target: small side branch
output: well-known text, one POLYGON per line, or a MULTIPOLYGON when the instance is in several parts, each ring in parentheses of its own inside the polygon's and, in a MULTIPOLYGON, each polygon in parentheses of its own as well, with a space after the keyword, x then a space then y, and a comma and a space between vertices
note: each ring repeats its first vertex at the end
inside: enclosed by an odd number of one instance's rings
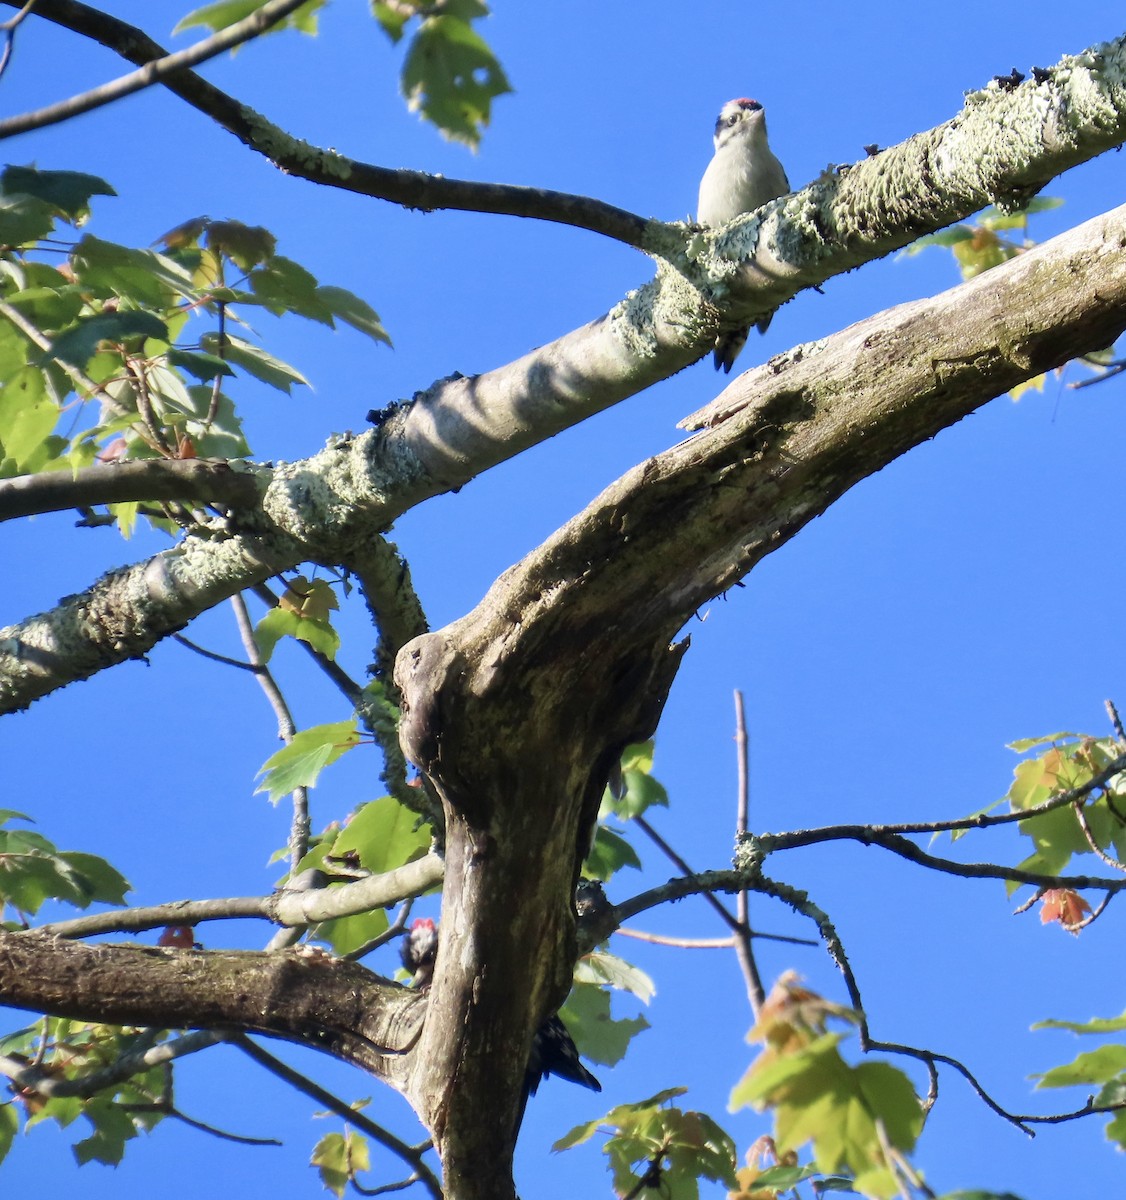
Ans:
POLYGON ((259 36, 299 7, 305 0, 269 0, 248 16, 204 39, 188 49, 151 60, 138 70, 105 84, 52 105, 0 121, 0 139, 55 124, 111 103, 161 81, 174 73, 202 63, 236 46, 259 36))
MULTIPOLYGON (((294 738, 296 726, 288 705, 272 674, 262 661, 243 594, 235 594, 230 600, 244 649, 253 668, 255 676, 277 719, 279 738, 288 745, 294 738)), ((301 860, 307 852, 310 832, 310 821, 308 803, 308 789, 302 785, 292 791, 293 812, 290 826, 289 845, 290 871, 295 874, 301 860)))
POLYGON ((445 869, 442 860, 434 853, 382 875, 375 875, 336 887, 298 892, 280 891, 267 896, 172 902, 163 905, 112 910, 44 925, 31 932, 72 939, 117 932, 140 932, 169 925, 194 925, 210 921, 247 918, 268 920, 283 926, 301 926, 381 908, 421 894, 442 881, 445 869))
MULTIPOLYGON (((444 209, 508 215, 538 219, 589 230, 640 249, 648 243, 650 231, 661 224, 587 197, 545 189, 444 178, 418 171, 398 170, 376 166, 300 141, 191 71, 179 66, 156 81, 290 175, 427 212, 444 209)), ((35 15, 91 39, 143 68, 173 57, 137 27, 74 0, 38 0, 35 15)), ((19 0, 0 0, 15 7, 19 0)), ((0 123, 0 136, 5 136, 5 125, 0 123)), ((7 136, 19 131, 10 125, 7 136)))
MULTIPOLYGON (((765 991, 753 950, 749 917, 749 891, 744 888, 737 893, 736 900, 737 923, 733 931, 736 953, 745 982, 751 1008, 757 1019, 765 997, 765 991)), ((748 832, 749 810, 749 744, 742 691, 736 690, 734 694, 736 715, 736 744, 738 776, 736 837, 741 839, 748 832)))
POLYGON ((51 471, 0 480, 0 522, 20 517, 95 505, 135 501, 182 501, 192 499, 221 504, 234 508, 251 508, 259 502, 265 482, 260 468, 249 467, 234 469, 229 463, 195 459, 152 459, 90 466, 73 471, 51 471))
POLYGON ((443 1200, 442 1186, 422 1157, 430 1143, 423 1148, 415 1147, 403 1141, 328 1091, 265 1050, 245 1035, 236 1035, 227 1040, 279 1078, 324 1106, 378 1142, 408 1164, 418 1178, 435 1200, 443 1200))
POLYGON ((26 1089, 46 1098, 77 1097, 85 1099, 121 1083, 139 1073, 211 1047, 223 1040, 221 1035, 207 1031, 195 1031, 123 1056, 106 1066, 73 1078, 61 1077, 42 1068, 10 1056, 0 1056, 0 1073, 10 1079, 17 1088, 26 1089))

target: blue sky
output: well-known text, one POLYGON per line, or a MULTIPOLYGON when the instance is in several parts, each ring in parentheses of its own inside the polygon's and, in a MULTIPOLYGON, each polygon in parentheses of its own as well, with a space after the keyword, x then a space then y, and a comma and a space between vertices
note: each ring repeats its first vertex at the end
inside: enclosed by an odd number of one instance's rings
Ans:
MULTIPOLYGON (((914 821, 967 814, 1005 793, 1015 759, 1005 742, 1062 729, 1107 733, 1103 699, 1126 700, 1120 633, 1123 383, 1071 392, 1072 369, 1039 394, 1000 399, 854 489, 691 626, 693 642, 658 733, 656 772, 674 800, 655 820, 693 866, 724 866, 730 857, 734 810, 733 689, 745 691, 752 738, 752 826, 771 831, 839 821, 914 821)), ((499 101, 479 154, 445 142, 406 109, 397 93, 398 58, 359 4, 330 6, 317 41, 281 34, 204 72, 294 134, 380 164, 586 193, 644 214, 675 220, 691 213, 719 105, 745 94, 766 104, 772 144, 796 188, 823 170, 948 119, 991 75, 1043 65, 1123 32, 1118 4, 944 5, 926 22, 910 5, 520 4, 499 0, 484 30, 517 90, 499 101)), ((652 273, 638 253, 585 232, 489 215, 411 212, 286 178, 157 88, 109 110, 9 142, 6 160, 103 174, 120 194, 96 203, 93 233, 139 245, 199 213, 269 226, 283 252, 374 304, 396 344, 393 351, 352 334, 263 320, 262 337, 315 383, 291 398, 251 389, 239 394, 256 458, 295 458, 314 452, 331 432, 363 428, 365 414, 452 372, 493 368, 600 314, 652 273)), ((105 854, 135 883, 134 902, 265 892, 279 876, 266 859, 285 839, 286 814, 253 794, 255 771, 276 746, 273 720, 252 684, 172 646, 41 702, 0 729, 9 806, 30 812, 58 844, 105 854)), ((1114 1015, 1124 1008, 1114 910, 1077 939, 1012 911, 1000 884, 949 884, 867 849, 796 852, 771 866, 834 917, 858 975, 875 1035, 959 1056, 1004 1105, 1025 1112, 1078 1108, 1086 1094, 1030 1093, 1027 1078, 1086 1049, 1067 1034, 1027 1033, 1034 1020, 1114 1015)), ((467 612, 497 576, 635 462, 681 439, 675 423, 719 390, 707 361, 404 517, 394 530, 434 627, 467 612)), ((602 1098, 552 1080, 532 1103, 518 1157, 518 1189, 543 1200, 610 1190, 590 1147, 549 1159, 546 1146, 574 1124, 669 1085, 690 1085, 688 1104, 715 1112, 745 1148, 766 1126, 749 1112, 726 1116, 726 1096, 748 1062, 746 998, 730 955, 660 951, 618 939, 614 948, 650 971, 659 990, 627 1063, 602 1072, 602 1098)), ((39 1128, 4 1163, 7 1188, 115 1197, 157 1185, 165 1197, 190 1197, 217 1186, 286 1197, 318 1193, 307 1152, 334 1121, 310 1121, 312 1105, 226 1050, 180 1067, 177 1101, 192 1115, 238 1132, 284 1137, 284 1149, 240 1149, 166 1122, 116 1169, 72 1166, 66 1139, 39 1128)), ((948 1074, 916 1158, 937 1190, 987 1186, 1035 1200, 1114 1193, 1123 1168, 1096 1121, 1043 1130, 1033 1142, 989 1113, 957 1077, 948 1074)), ((69 514, 0 527, 6 582, 0 625, 42 608, 163 543, 75 529, 69 514)), ((742 367, 893 305, 957 283, 948 255, 877 262, 792 301, 743 355, 742 367)), ((32 108, 120 73, 113 56, 29 19, 0 90, 2 114, 32 108)), ((1111 153, 1048 188, 1066 204, 1035 219, 1041 240, 1122 202, 1123 161, 1111 153)), ((318 824, 377 794, 376 762, 350 754, 313 793, 318 824)), ((301 654, 278 654, 278 672, 303 726, 346 716, 335 693, 305 672, 301 654)), ((371 1115, 410 1130, 398 1099, 327 1059, 280 1049, 345 1098, 374 1095, 371 1115)), ((763 975, 794 967, 818 990, 843 1000, 839 979, 822 951, 764 947, 763 975)), ((704 905, 687 902, 637 924, 700 937, 720 934, 704 905)), ((342 613, 346 667, 361 676, 372 635, 357 607, 342 613)), ((122 2, 106 7, 167 41, 172 7, 122 2)), ((232 620, 222 607, 188 631, 213 649, 238 652, 232 620)), ((752 910, 761 928, 808 936, 799 918, 759 900, 752 910)), ((645 846, 646 877, 615 880, 614 900, 673 873, 645 846)), ((206 944, 258 946, 263 929, 209 927, 206 944)), ((970 857, 1017 861, 1014 838, 960 845, 970 857)))

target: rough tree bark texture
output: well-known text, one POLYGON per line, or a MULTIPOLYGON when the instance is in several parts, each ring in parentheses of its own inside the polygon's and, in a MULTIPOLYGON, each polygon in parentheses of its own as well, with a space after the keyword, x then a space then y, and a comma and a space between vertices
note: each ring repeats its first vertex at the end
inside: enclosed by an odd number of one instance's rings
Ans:
POLYGON ((1126 211, 1125 206, 949 293, 885 313, 750 372, 690 422, 702 432, 635 469, 493 586, 480 607, 459 622, 408 644, 399 657, 397 677, 404 696, 403 746, 435 781, 446 805, 448 836, 443 942, 429 1015, 419 1046, 427 1118, 441 1155, 449 1194, 463 1200, 508 1200, 511 1196, 512 1112, 530 1037, 543 1013, 562 998, 571 971, 576 844, 622 744, 653 730, 682 652, 669 642, 697 607, 736 580, 857 482, 998 394, 1033 375, 1112 342, 1126 326, 1126 211), (481 1097, 496 1107, 483 1119, 481 1097))

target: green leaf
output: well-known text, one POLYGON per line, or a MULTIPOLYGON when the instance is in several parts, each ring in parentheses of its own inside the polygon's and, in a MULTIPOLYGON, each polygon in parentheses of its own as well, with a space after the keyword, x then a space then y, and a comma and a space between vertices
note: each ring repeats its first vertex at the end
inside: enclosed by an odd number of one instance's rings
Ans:
POLYGON ((0 244, 13 247, 34 243, 48 236, 55 227, 57 215, 52 206, 31 197, 16 195, 0 195, 0 244))
POLYGON ((273 258, 276 248, 276 237, 263 226, 251 226, 235 221, 208 221, 206 223, 206 244, 217 253, 225 255, 241 269, 247 271, 273 258))
POLYGON ((390 923, 385 911, 380 909, 325 921, 316 926, 315 939, 326 942, 337 956, 349 955, 385 933, 390 923))
POLYGON ((342 858, 349 855, 356 855, 363 866, 378 875, 421 857, 429 851, 431 836, 430 826, 420 825, 418 815, 388 796, 361 805, 332 844, 331 856, 342 858))
POLYGON ((116 296, 131 300, 141 306, 158 308, 170 305, 179 297, 194 297, 194 287, 190 273, 168 256, 150 250, 133 248, 102 240, 88 234, 75 247, 70 260, 81 285, 101 296, 116 296))
POLYGON ((790 1190, 798 1183, 814 1176, 819 1173, 815 1165, 809 1164, 802 1166, 795 1166, 777 1165, 770 1167, 756 1175, 753 1182, 756 1189, 768 1188, 780 1191, 790 1190))
POLYGON ((81 881, 83 891, 87 898, 87 903, 96 902, 114 905, 122 905, 131 886, 127 879, 102 857, 79 851, 61 851, 58 856, 70 869, 76 879, 81 881))
POLYGON ((102 1097, 95 1097, 86 1103, 83 1114, 94 1126, 94 1134, 76 1144, 72 1149, 79 1166, 91 1161, 97 1161, 115 1166, 123 1159, 125 1142, 137 1136, 137 1130, 131 1118, 120 1105, 102 1097))
MULTIPOLYGON (((228 334, 224 340, 222 358, 243 368, 247 373, 272 387, 289 394, 294 383, 308 386, 308 380, 293 367, 256 346, 228 334)), ((218 335, 210 333, 201 338, 201 347, 210 353, 218 353, 218 335)))
POLYGON ((1060 743, 1077 742, 1082 741, 1083 735, 1065 731, 1043 736, 1016 740, 1007 744, 1007 748, 1019 753, 1026 753, 1030 750, 1042 746, 1048 746, 1060 743))
POLYGON ((908 1078, 888 1063, 865 1062, 853 1068, 841 1057, 838 1047, 841 1034, 825 1034, 795 1052, 763 1054, 733 1090, 730 1103, 733 1110, 748 1105, 761 1109, 769 1106, 775 1110, 775 1138, 780 1154, 812 1140, 817 1167, 827 1175, 844 1166, 865 1179, 865 1194, 879 1196, 895 1195, 895 1178, 887 1171, 883 1148, 885 1141, 898 1150, 910 1151, 923 1125, 923 1109, 908 1078))
POLYGON ((186 371, 199 381, 209 383, 219 376, 233 377, 235 373, 224 359, 214 354, 172 348, 168 351, 166 357, 169 363, 186 371))
POLYGON ((552 1151, 558 1152, 583 1143, 588 1140, 604 1125, 620 1126, 624 1121, 631 1120, 637 1114, 645 1114, 672 1099, 687 1093, 687 1087, 672 1087, 661 1091, 644 1100, 615 1107, 602 1117, 575 1127, 552 1145, 552 1151))
POLYGON ((619 799, 610 795, 608 801, 604 798, 604 807, 623 819, 631 819, 642 814, 653 805, 668 806, 668 795, 666 789, 649 774, 635 768, 629 768, 622 771, 622 779, 625 789, 623 794, 619 799))
POLYGON ((335 657, 340 641, 338 634, 327 621, 307 618, 289 609, 275 607, 266 614, 255 628, 255 637, 263 663, 268 662, 278 641, 283 637, 289 636, 304 642, 331 659, 335 657))
POLYGON ((84 217, 89 210, 89 200, 94 195, 117 196, 110 184, 99 177, 81 172, 41 170, 30 167, 8 165, 0 174, 0 190, 7 195, 15 193, 32 197, 75 219, 84 217))
POLYGON ((263 266, 250 272, 248 278, 249 286, 262 304, 277 315, 292 312, 326 325, 333 325, 331 311, 318 295, 319 285, 312 273, 294 261, 276 254, 263 266))
POLYGON ((973 236, 973 230, 965 225, 959 225, 928 235, 921 237, 904 249, 903 254, 907 256, 912 256, 931 246, 947 247, 963 241, 971 240, 973 236))
POLYGON ((136 337, 167 337, 168 331, 163 321, 147 311, 123 309, 115 312, 104 312, 80 319, 77 323, 57 337, 40 360, 41 364, 52 358, 82 368, 92 358, 102 341, 121 342, 136 337))
POLYGON ((34 914, 46 899, 56 899, 84 909, 94 900, 110 903, 121 903, 130 885, 102 858, 73 851, 59 852, 50 841, 34 831, 0 829, 0 902, 8 904, 23 912, 34 914))
POLYGON ((317 1168, 324 1186, 339 1197, 343 1195, 353 1174, 370 1169, 370 1155, 367 1139, 349 1128, 343 1133, 331 1133, 322 1138, 314 1148, 311 1163, 317 1168))
POLYGON ((619 870, 626 866, 641 870, 641 861, 630 843, 616 833, 601 825, 597 828, 593 847, 583 865, 582 872, 586 877, 606 882, 619 870))
POLYGON ((1126 1068, 1126 1044, 1109 1044, 1092 1051, 1081 1053, 1069 1064, 1053 1068, 1032 1078, 1038 1079, 1037 1088, 1063 1087, 1094 1083, 1103 1084, 1118 1077, 1126 1068))
POLYGON ((643 971, 615 955, 600 951, 595 951, 582 958, 576 966, 575 979, 580 982, 601 985, 606 984, 618 990, 630 992, 647 1005, 656 993, 654 981, 643 971))
POLYGON ((604 1151, 610 1159, 614 1189, 619 1196, 636 1191, 639 1180, 635 1176, 657 1162, 660 1173, 660 1193, 672 1200, 693 1200, 699 1193, 698 1181, 702 1178, 721 1182, 731 1189, 737 1186, 735 1171, 735 1146, 731 1137, 706 1114, 672 1107, 659 1107, 669 1097, 684 1090, 674 1089, 639 1104, 618 1106, 599 1121, 577 1127, 552 1147, 557 1151, 584 1142, 596 1131, 609 1126, 618 1131, 604 1143, 604 1151))
POLYGON ((505 74, 488 46, 466 21, 453 15, 440 15, 426 18, 411 42, 402 71, 402 88, 411 108, 418 111, 447 137, 475 148, 490 118, 492 99, 511 90, 505 74))
POLYGON ((614 1020, 611 1015, 611 995, 602 988, 577 982, 560 1014, 580 1051, 584 1056, 601 1065, 614 1066, 623 1058, 633 1037, 650 1027, 644 1016, 614 1020))
POLYGON ((14 1105, 10 1103, 0 1105, 0 1163, 5 1158, 11 1147, 19 1127, 18 1116, 14 1105))
POLYGON ((316 298, 331 314, 376 341, 391 345, 391 339, 382 325, 378 314, 366 302, 349 291, 339 287, 324 285, 316 288, 316 298))
POLYGON ((255 793, 267 791, 273 804, 299 786, 314 787, 322 770, 358 744, 361 739, 354 718, 346 721, 315 726, 297 733, 289 745, 278 751, 265 762, 259 774, 264 780, 255 793))
POLYGON ((1102 1034, 1119 1032, 1126 1029, 1126 1012, 1122 1016, 1111 1018, 1094 1018, 1084 1023, 1079 1023, 1062 1020, 1046 1020, 1035 1024, 1030 1028, 1034 1030, 1047 1029, 1062 1029, 1081 1034, 1102 1034))
POLYGON ((29 465, 58 421, 60 407, 45 393, 43 372, 35 367, 27 366, 18 371, 6 381, 0 393, 0 457, 11 461, 14 467, 13 473, 29 473, 29 465))
MULTIPOLYGON (((215 418, 206 426, 201 422, 189 422, 188 429, 194 440, 197 456, 203 458, 235 459, 249 456, 250 449, 243 434, 242 424, 238 417, 232 400, 226 394, 220 394, 215 418)), ((195 410, 206 413, 212 397, 211 388, 201 385, 195 385, 187 389, 195 410)))
MULTIPOLYGON (((173 30, 174 35, 199 25, 216 32, 236 23, 263 6, 266 0, 220 0, 193 11, 182 18, 173 30)), ((317 13, 328 0, 307 0, 307 2, 265 32, 270 33, 284 29, 293 28, 304 34, 313 35, 317 32, 317 13)))
POLYGON ((975 1189, 944 1193, 935 1200, 1022 1200, 1019 1196, 1009 1192, 1001 1193, 975 1189))

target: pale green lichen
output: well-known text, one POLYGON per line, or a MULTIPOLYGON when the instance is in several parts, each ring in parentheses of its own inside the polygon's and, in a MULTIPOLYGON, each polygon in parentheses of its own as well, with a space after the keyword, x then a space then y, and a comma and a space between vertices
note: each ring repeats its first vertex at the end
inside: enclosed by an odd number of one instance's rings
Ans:
POLYGON ((330 149, 315 146, 303 140, 292 136, 251 108, 242 105, 241 114, 249 129, 250 137, 255 148, 275 162, 284 160, 294 162, 310 175, 342 180, 348 179, 352 172, 352 160, 330 149))

